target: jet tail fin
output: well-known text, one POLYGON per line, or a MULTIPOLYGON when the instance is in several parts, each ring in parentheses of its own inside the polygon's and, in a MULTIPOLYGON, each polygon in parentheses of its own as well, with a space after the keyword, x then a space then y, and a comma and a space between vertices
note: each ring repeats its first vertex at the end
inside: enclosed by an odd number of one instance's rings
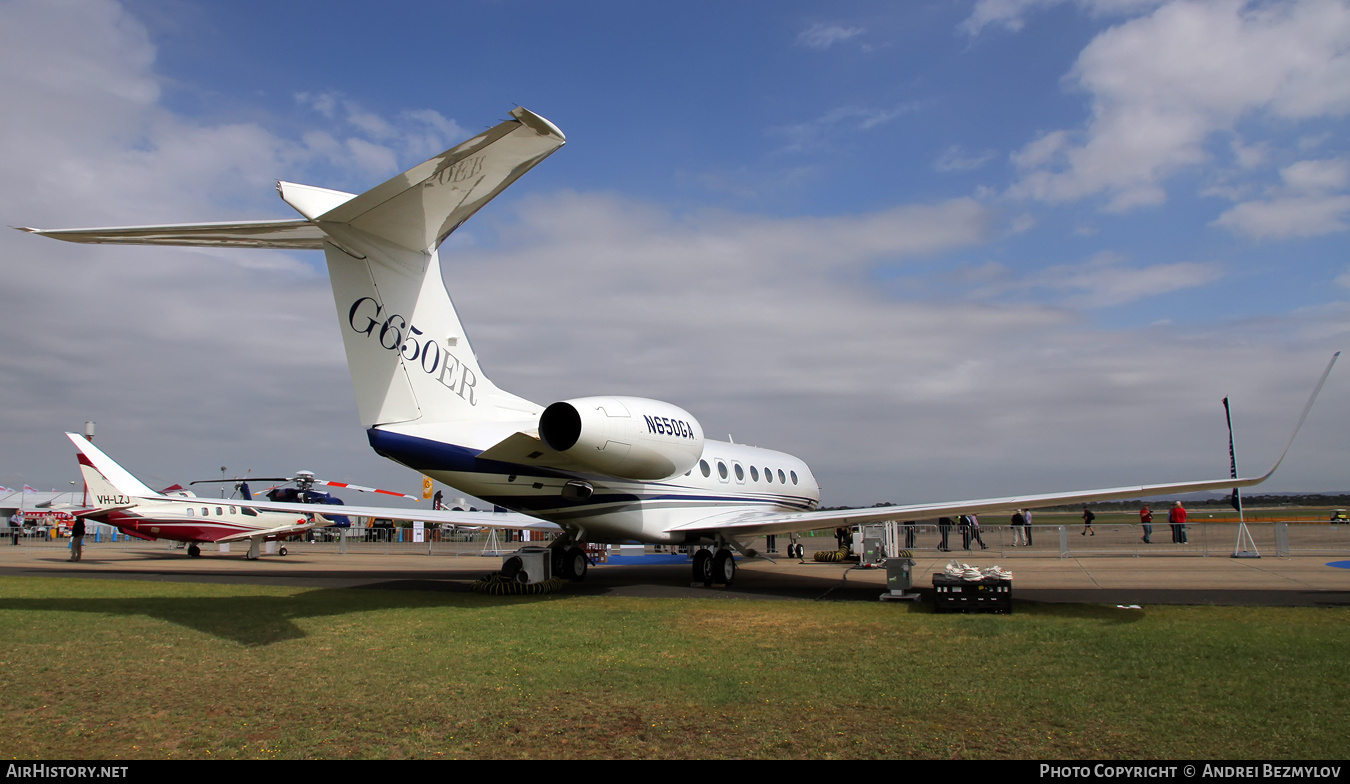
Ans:
POLYGON ((561 130, 542 117, 518 106, 507 120, 359 195, 285 182, 277 185, 281 197, 305 218, 298 220, 53 230, 26 228, 20 230, 70 242, 203 246, 214 245, 271 248, 322 248, 327 258, 335 302, 362 423, 366 428, 398 423, 433 424, 531 419, 541 408, 498 389, 484 376, 444 285, 436 250, 449 234, 519 178, 566 143, 561 130))

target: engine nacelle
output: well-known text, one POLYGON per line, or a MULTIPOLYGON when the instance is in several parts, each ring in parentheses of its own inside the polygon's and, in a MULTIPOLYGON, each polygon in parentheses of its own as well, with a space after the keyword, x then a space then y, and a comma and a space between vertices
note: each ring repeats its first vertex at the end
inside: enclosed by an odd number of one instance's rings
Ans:
POLYGON ((589 397, 553 403, 546 408, 539 421, 539 435, 544 444, 599 473, 622 478, 642 480, 662 479, 681 474, 690 469, 702 455, 704 439, 701 427, 689 413, 678 407, 661 401, 630 397, 589 397))

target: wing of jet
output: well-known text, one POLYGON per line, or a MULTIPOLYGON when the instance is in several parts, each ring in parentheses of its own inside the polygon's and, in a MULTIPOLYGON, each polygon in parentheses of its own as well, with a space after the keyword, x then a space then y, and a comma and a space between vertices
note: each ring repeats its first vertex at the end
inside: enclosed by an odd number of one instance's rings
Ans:
POLYGON ((666 532, 719 532, 729 536, 752 536, 846 526, 889 520, 918 520, 965 514, 982 514, 1074 504, 1242 488, 1261 484, 1273 475, 1285 458, 1340 354, 1339 350, 1332 357, 1314 388, 1282 452, 1268 471, 1255 477, 1132 486, 1065 492, 859 509, 793 513, 734 512, 707 517, 666 528, 666 532))
POLYGON ((248 501, 246 505, 257 510, 313 514, 335 514, 402 521, 416 521, 442 523, 455 525, 517 530, 560 531, 560 527, 553 523, 515 512, 464 511, 344 505, 337 506, 259 501, 248 501))

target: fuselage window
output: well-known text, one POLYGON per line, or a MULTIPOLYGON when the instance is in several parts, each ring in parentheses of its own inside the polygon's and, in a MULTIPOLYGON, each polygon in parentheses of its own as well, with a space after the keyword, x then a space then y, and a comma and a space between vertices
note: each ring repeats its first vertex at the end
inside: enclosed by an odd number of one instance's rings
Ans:
POLYGON ((777 472, 778 479, 780 483, 786 483, 786 477, 782 469, 778 469, 777 472))
POLYGON ((773 473, 772 469, 766 468, 764 471, 764 475, 767 482, 772 483, 773 481, 773 473))
POLYGON ((220 516, 224 514, 222 507, 216 507, 215 511, 218 516, 220 516))
POLYGON ((201 507, 201 512, 202 516, 209 516, 209 508, 205 507, 203 507, 202 509, 201 507))
POLYGON ((711 473, 709 463, 705 460, 700 460, 699 464, 701 472, 704 477, 709 477, 711 473))
POLYGON ((231 515, 236 514, 236 507, 234 506, 230 506, 229 508, 229 512, 231 515))
POLYGON ((744 482, 745 476, 743 468, 738 464, 734 464, 734 471, 738 482, 744 482))
POLYGON ((718 461, 717 465, 720 478, 724 481, 728 479, 728 470, 724 462, 718 461))
POLYGON ((191 517, 195 514, 193 508, 190 507, 186 509, 187 515, 187 516, 191 517))
POLYGON ((752 481, 757 482, 759 481, 759 476, 757 467, 751 466, 750 473, 752 481))
POLYGON ((792 483, 795 485, 798 484, 798 478, 796 473, 793 470, 790 474, 792 483))

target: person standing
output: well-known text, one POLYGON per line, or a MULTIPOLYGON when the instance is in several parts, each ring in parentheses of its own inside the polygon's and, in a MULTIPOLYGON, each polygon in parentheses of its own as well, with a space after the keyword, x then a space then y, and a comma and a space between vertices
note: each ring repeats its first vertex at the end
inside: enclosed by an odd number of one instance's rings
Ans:
POLYGON ((1092 536, 1095 536, 1095 531, 1092 526, 1093 522, 1095 519, 1095 514, 1091 511, 1087 505, 1083 505, 1083 512, 1084 530, 1080 533, 1083 535, 1087 535, 1090 531, 1092 536))
POLYGON ((1151 543, 1150 539, 1152 532, 1152 513, 1147 504, 1145 504, 1140 511, 1141 526, 1143 534, 1142 543, 1151 543))
POLYGON ((12 542, 12 546, 18 546, 19 542, 19 537, 25 525, 25 519, 21 508, 16 510, 10 519, 12 542))
POLYGON ((1026 542, 1027 546, 1033 546, 1033 532, 1032 525, 1033 515, 1030 509, 1023 509, 1022 514, 1024 519, 1026 542))
POLYGON ((950 517, 941 517, 938 522, 940 534, 940 538, 939 551, 945 552, 950 551, 948 541, 953 522, 950 517))
POLYGON ((960 515, 958 518, 958 524, 961 534, 963 542, 963 550, 970 551, 971 539, 971 530, 970 517, 967 515, 960 515))
POLYGON ((905 549, 914 549, 916 536, 915 533, 915 521, 911 520, 903 523, 904 534, 905 538, 905 549))
POLYGON ((83 539, 86 530, 85 525, 85 520, 81 517, 77 517, 71 531, 71 554, 70 561, 77 562, 81 560, 83 539))
POLYGON ((1174 543, 1183 544, 1187 544, 1187 539, 1185 527, 1187 520, 1187 512, 1184 508, 1181 501, 1176 501, 1169 514, 1169 523, 1172 529, 1174 543))
POLYGON ((969 522, 969 528, 971 539, 975 542, 979 544, 982 549, 988 549, 986 544, 982 541, 981 528, 977 515, 973 514, 968 516, 969 522))
POLYGON ((1012 546, 1024 546, 1027 544, 1026 539, 1026 524, 1024 516, 1021 510, 1016 510, 1011 518, 1011 524, 1014 542, 1012 546))

